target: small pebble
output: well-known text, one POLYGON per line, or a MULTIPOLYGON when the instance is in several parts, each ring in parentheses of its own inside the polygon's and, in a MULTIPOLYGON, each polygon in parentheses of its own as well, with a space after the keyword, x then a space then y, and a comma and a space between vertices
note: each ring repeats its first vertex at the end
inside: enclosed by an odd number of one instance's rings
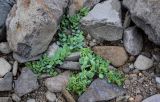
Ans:
POLYGON ((49 102, 55 102, 56 101, 56 97, 55 93, 54 93, 47 91, 46 93, 46 97, 49 102))
POLYGON ((36 102, 35 99, 28 99, 27 102, 36 102))
POLYGON ((133 102, 134 100, 133 96, 132 98, 131 96, 129 99, 129 102, 133 102))
POLYGON ((136 95, 135 100, 135 102, 142 102, 143 98, 144 97, 140 95, 136 95))
POLYGON ((12 94, 12 100, 16 102, 20 102, 21 100, 21 98, 15 94, 12 94))
POLYGON ((18 66, 18 62, 16 60, 13 65, 13 76, 16 76, 17 74, 18 66))

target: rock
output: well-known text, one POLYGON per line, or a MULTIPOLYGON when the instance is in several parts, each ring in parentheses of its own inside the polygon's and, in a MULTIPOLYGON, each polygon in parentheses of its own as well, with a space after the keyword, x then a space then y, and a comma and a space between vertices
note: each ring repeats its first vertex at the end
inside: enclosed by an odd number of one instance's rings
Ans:
POLYGON ((59 48, 59 46, 55 43, 54 43, 50 45, 47 51, 48 58, 49 57, 55 56, 54 55, 59 48))
POLYGON ((80 57, 80 52, 75 52, 73 53, 66 58, 65 61, 79 61, 80 57))
POLYGON ((12 100, 16 102, 20 102, 21 100, 22 99, 15 94, 12 94, 12 100))
POLYGON ((85 7, 89 8, 90 9, 95 5, 101 1, 102 0, 69 0, 71 1, 70 4, 68 12, 68 13, 71 17, 73 15, 82 8, 85 7))
POLYGON ((32 59, 33 60, 35 60, 34 56, 35 57, 43 53, 48 47, 48 46, 56 32, 57 31, 61 16, 63 15, 63 10, 67 7, 68 3, 68 0, 35 0, 32 2, 29 0, 17 0, 17 4, 13 7, 9 15, 8 16, 6 23, 7 29, 7 39, 10 47, 13 51, 15 55, 14 56, 14 57, 17 61, 22 62, 21 60, 25 61, 25 62, 32 59))
POLYGON ((96 5, 88 14, 87 16, 82 18, 81 22, 82 28, 85 32, 89 33, 92 37, 98 40, 114 41, 122 39, 123 30, 121 18, 121 6, 120 1, 116 0, 108 0, 106 1, 105 1, 96 5))
POLYGON ((139 69, 140 70, 146 70, 152 67, 153 65, 153 60, 152 60, 145 56, 141 55, 139 55, 134 64, 135 68, 139 69))
POLYGON ((123 0, 123 5, 128 8, 131 14, 131 18, 134 23, 139 27, 144 30, 144 31, 148 36, 148 38, 156 44, 160 45, 160 20, 159 15, 160 17, 160 10, 159 12, 160 7, 160 3, 159 0, 123 0))
POLYGON ((4 40, 5 36, 5 22, 7 18, 7 16, 15 2, 15 0, 0 0, 0 19, 1 17, 0 22, 0 41, 3 40, 4 40))
POLYGON ((160 77, 156 77, 155 79, 158 84, 160 84, 160 77))
POLYGON ((128 58, 128 56, 123 47, 115 46, 97 46, 93 48, 94 52, 99 55, 103 57, 105 59, 111 61, 111 65, 112 64, 116 67, 118 67, 124 65, 128 58))
POLYGON ((11 91, 12 89, 13 76, 11 72, 9 72, 3 77, 5 78, 0 78, 0 91, 11 91))
POLYGON ((62 65, 59 66, 60 69, 64 69, 75 70, 80 70, 80 66, 79 62, 65 61, 64 61, 62 65))
POLYGON ((56 98, 57 99, 55 94, 48 91, 46 93, 46 97, 49 102, 56 102, 56 98))
POLYGON ((13 76, 15 76, 17 75, 18 66, 18 62, 16 60, 13 64, 13 72, 12 70, 13 76))
POLYGON ((9 97, 0 97, 0 102, 12 102, 12 99, 9 97))
POLYGON ((141 34, 139 30, 135 27, 129 27, 131 28, 127 28, 124 32, 123 38, 124 46, 127 52, 132 55, 138 55, 141 51, 143 47, 143 39, 141 34))
POLYGON ((0 52, 6 54, 8 54, 12 51, 11 50, 7 42, 1 42, 0 45, 0 52))
POLYGON ((142 102, 143 98, 144 97, 140 95, 136 95, 135 100, 135 102, 142 102))
POLYGON ((124 24, 123 22, 123 27, 126 28, 130 26, 131 22, 131 17, 128 11, 125 15, 124 24))
POLYGON ((11 70, 11 66, 4 58, 0 58, 0 77, 2 77, 11 70))
POLYGON ((28 99, 27 102, 36 102, 36 100, 34 99, 28 99))
POLYGON ((107 81, 106 80, 96 79, 96 80, 92 82, 87 91, 85 92, 79 97, 78 102, 94 102, 107 101, 115 98, 119 96, 121 96, 125 93, 124 89, 121 88, 111 84, 107 83, 107 81))
POLYGON ((155 94, 157 95, 154 95, 143 100, 142 102, 159 102, 160 98, 160 94, 155 94))
POLYGON ((37 76, 29 69, 27 68, 23 68, 21 72, 21 75, 17 78, 19 79, 15 80, 15 88, 14 89, 16 94, 20 97, 33 91, 37 89, 38 89, 39 85, 37 80, 37 76))
POLYGON ((65 88, 68 82, 70 73, 68 72, 64 72, 64 73, 55 77, 49 78, 48 77, 45 81, 45 85, 50 92, 61 92, 63 88, 65 88))

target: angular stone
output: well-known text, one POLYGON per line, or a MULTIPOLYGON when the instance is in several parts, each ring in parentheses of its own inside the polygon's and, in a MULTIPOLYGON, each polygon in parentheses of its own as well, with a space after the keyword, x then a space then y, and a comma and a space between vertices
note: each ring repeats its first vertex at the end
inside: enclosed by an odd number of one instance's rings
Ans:
POLYGON ((85 7, 89 8, 90 9, 95 5, 101 1, 102 0, 70 0, 70 4, 68 12, 68 13, 71 17, 73 15, 82 8, 85 7))
POLYGON ((49 78, 48 77, 45 81, 45 85, 50 92, 61 92, 63 88, 65 88, 67 85, 69 78, 70 73, 68 72, 64 72, 64 73, 55 77, 49 78))
POLYGON ((11 51, 10 46, 9 48, 8 42, 1 42, 0 45, 0 52, 5 54, 9 54, 11 51))
POLYGON ((127 28, 124 32, 123 38, 124 46, 128 53, 130 53, 132 55, 138 55, 141 51, 143 47, 143 39, 141 34, 139 30, 135 27, 129 27, 131 28, 127 28))
POLYGON ((65 61, 79 61, 80 57, 80 52, 75 52, 73 53, 66 58, 65 61))
POLYGON ((64 69, 75 70, 80 70, 80 66, 79 62, 78 62, 67 61, 63 62, 63 64, 59 66, 60 69, 64 69))
POLYGON ((48 46, 56 32, 57 31, 61 16, 63 15, 63 10, 67 7, 68 3, 68 0, 33 0, 35 1, 29 0, 17 0, 17 4, 14 6, 9 15, 7 19, 6 26, 7 24, 7 39, 10 47, 13 51, 16 57, 14 57, 16 60, 21 62, 22 58, 24 60, 22 61, 27 61, 31 59, 35 60, 33 58, 39 55, 45 51, 48 47, 48 46))
POLYGON ((136 68, 140 70, 146 70, 152 67, 153 65, 153 60, 145 56, 141 55, 139 55, 134 64, 135 68, 136 68))
POLYGON ((0 102, 12 102, 12 99, 9 97, 0 97, 0 102))
POLYGON ((11 91, 12 89, 13 76, 11 72, 9 72, 3 77, 5 78, 0 78, 0 91, 11 91))
POLYGON ((123 49, 123 47, 115 46, 97 46, 93 48, 94 52, 99 55, 103 57, 105 59, 110 61, 112 65, 113 64, 116 68, 117 67, 124 65, 128 58, 127 52, 126 54, 124 47, 123 49))
POLYGON ((39 85, 37 80, 37 76, 29 69, 27 68, 23 68, 21 72, 21 75, 17 78, 19 79, 15 80, 15 88, 14 89, 16 94, 20 97, 33 91, 37 89, 38 89, 39 85))
POLYGON ((120 88, 120 87, 107 83, 107 81, 106 80, 96 79, 96 80, 92 82, 92 83, 89 87, 87 91, 85 92, 79 97, 78 102, 97 102, 104 101, 108 101, 124 94, 125 93, 124 89, 120 88))
POLYGON ((142 102, 159 102, 160 98, 160 94, 155 94, 157 95, 154 95, 143 100, 142 102))
POLYGON ((55 56, 54 55, 59 48, 59 46, 55 43, 54 43, 50 45, 47 51, 48 58, 49 57, 55 56))
POLYGON ((106 1, 105 1, 96 5, 89 13, 86 17, 82 18, 81 22, 82 28, 82 29, 88 33, 93 37, 98 40, 114 41, 122 39, 123 30, 121 18, 121 6, 120 1, 116 0, 108 0, 106 1))
POLYGON ((0 58, 0 77, 2 77, 11 70, 11 66, 4 58, 0 58))
POLYGON ((160 9, 159 11, 160 7, 160 1, 158 0, 123 0, 123 5, 127 7, 129 10, 131 14, 131 18, 134 23, 139 27, 144 30, 144 31, 148 36, 148 38, 156 44, 160 45, 160 9))
POLYGON ((15 2, 15 0, 0 0, 0 41, 3 40, 4 40, 6 34, 5 33, 5 24, 7 17, 7 16, 15 2))

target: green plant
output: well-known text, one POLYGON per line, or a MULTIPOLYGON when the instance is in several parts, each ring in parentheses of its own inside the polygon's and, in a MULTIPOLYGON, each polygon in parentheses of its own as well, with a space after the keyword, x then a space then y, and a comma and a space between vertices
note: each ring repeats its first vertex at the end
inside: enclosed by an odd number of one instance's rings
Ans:
POLYGON ((118 85, 122 85, 124 80, 123 76, 122 75, 122 74, 115 70, 112 70, 108 68, 109 66, 109 62, 105 60, 101 57, 93 53, 93 51, 92 51, 88 48, 84 48, 81 50, 81 54, 80 61, 82 71, 80 73, 72 75, 72 76, 69 81, 67 89, 70 91, 75 93, 79 95, 83 93, 89 84, 93 81, 93 77, 97 76, 102 79, 107 77, 108 81, 108 82, 117 84, 118 85))
POLYGON ((64 45, 63 47, 58 49, 58 51, 54 54, 55 55, 51 57, 47 57, 47 55, 44 55, 40 60, 26 63, 26 66, 32 69, 34 73, 39 74, 39 75, 45 73, 47 73, 54 76, 58 74, 57 73, 55 70, 55 66, 59 64, 62 64, 63 60, 70 54, 70 50, 68 46, 64 45))

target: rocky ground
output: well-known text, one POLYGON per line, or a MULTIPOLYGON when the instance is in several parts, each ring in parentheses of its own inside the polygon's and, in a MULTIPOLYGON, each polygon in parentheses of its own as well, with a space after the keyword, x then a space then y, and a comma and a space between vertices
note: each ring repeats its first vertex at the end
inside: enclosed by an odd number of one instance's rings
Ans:
MULTIPOLYGON (((160 29, 160 1, 158 0, 102 0, 28 0, 0 0, 0 102, 159 102, 160 98, 160 29), (80 71, 81 67, 79 59, 81 54, 79 51, 70 54, 61 64, 56 66, 56 72, 61 73, 53 77, 50 72, 40 75, 36 74, 34 69, 26 67, 27 62, 40 59, 43 54, 46 54, 48 58, 54 55, 61 47, 58 40, 58 31, 62 29, 62 25, 59 26, 63 15, 67 15, 72 16, 83 7, 87 7, 91 10, 80 20, 80 24, 78 24, 85 35, 85 47, 91 48, 94 53, 101 56, 104 59, 110 61, 109 69, 116 69, 124 75, 124 83, 120 86, 108 82, 105 78, 101 79, 96 77, 87 88, 84 93, 79 96, 73 92, 69 92, 66 88, 69 82, 71 73, 80 71)), ((75 31, 66 30, 67 34, 73 33, 75 31)))

